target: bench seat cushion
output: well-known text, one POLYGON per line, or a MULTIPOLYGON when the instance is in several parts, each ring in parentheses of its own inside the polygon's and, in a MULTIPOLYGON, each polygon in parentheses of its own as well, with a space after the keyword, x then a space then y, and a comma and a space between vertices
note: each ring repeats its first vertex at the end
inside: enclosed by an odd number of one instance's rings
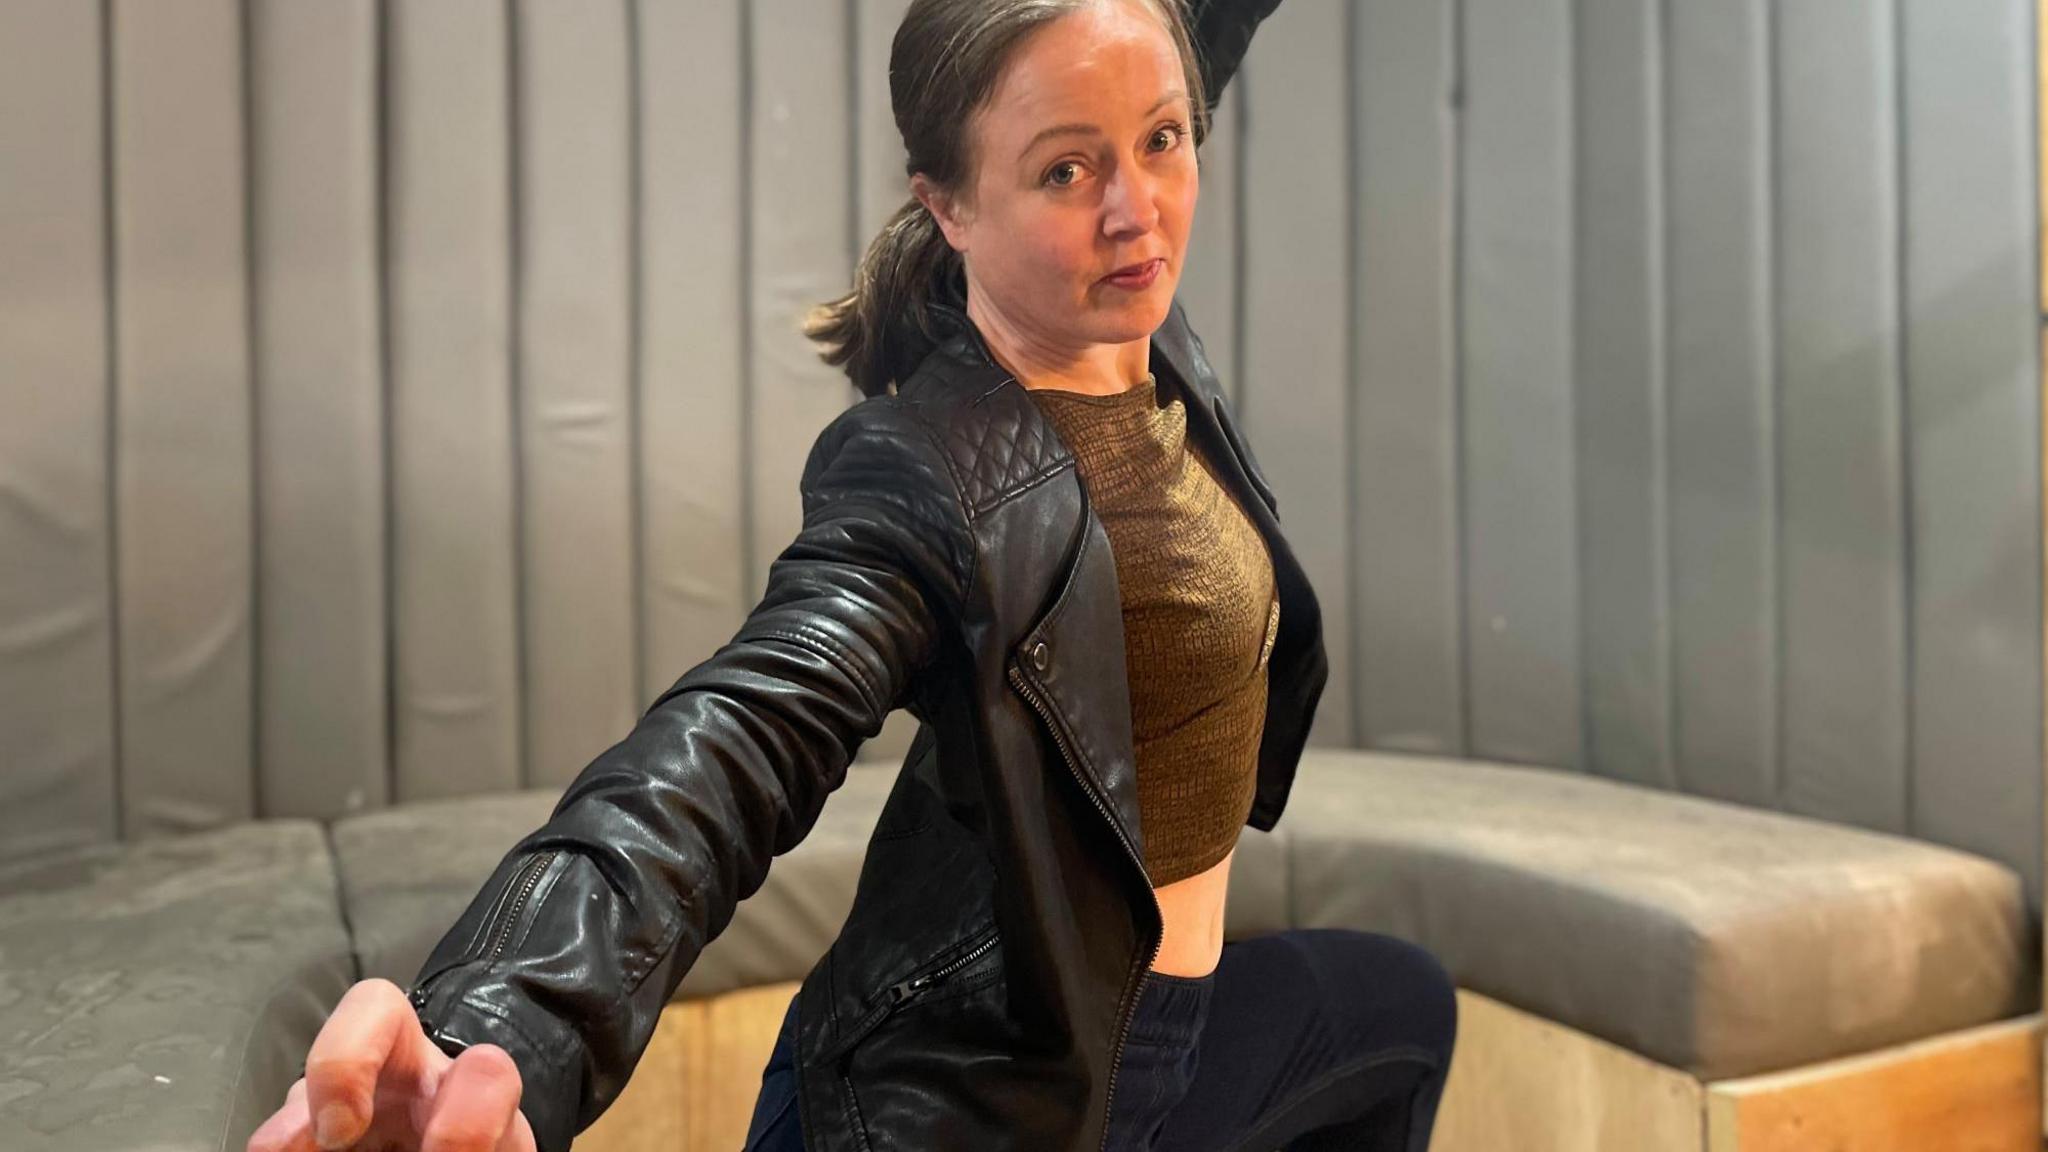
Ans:
POLYGON ((159 841, 70 852, 0 868, 0 1147, 38 1152, 101 1152, 112 1149, 208 1152, 241 1147, 255 1127, 282 1103, 318 1027, 355 976, 327 841, 316 823, 279 820, 159 841))
POLYGON ((1789 1068, 2029 1012, 2037 998, 2035 951, 2019 878, 2003 865, 1928 843, 1548 769, 1360 752, 1310 750, 1280 825, 1292 835, 1295 922, 1383 931, 1435 951, 1461 985, 1608 1040, 1707 1080, 1789 1068))

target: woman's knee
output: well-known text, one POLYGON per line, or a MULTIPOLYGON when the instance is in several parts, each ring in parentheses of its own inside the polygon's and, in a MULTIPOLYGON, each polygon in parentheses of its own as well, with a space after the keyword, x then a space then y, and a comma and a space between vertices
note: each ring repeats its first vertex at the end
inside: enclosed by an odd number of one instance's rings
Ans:
POLYGON ((1310 950, 1323 956, 1319 978, 1356 989, 1360 980, 1369 981, 1373 994, 1358 1010, 1375 1018, 1376 1030, 1385 1030, 1390 1020, 1397 1021, 1401 1041, 1429 1052, 1442 1067, 1447 1067, 1455 1045, 1458 1011, 1455 980, 1438 958, 1424 947, 1391 935, 1354 930, 1328 929, 1323 939, 1306 941, 1310 950))

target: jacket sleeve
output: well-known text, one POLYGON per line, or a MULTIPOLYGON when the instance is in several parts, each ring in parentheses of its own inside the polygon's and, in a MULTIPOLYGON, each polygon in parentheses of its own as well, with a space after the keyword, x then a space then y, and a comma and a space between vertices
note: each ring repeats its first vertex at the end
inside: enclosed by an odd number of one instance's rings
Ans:
POLYGON ((1212 114, 1220 102, 1222 94, 1241 65, 1258 25, 1279 6, 1280 0, 1194 0, 1192 28, 1197 54, 1200 59, 1208 109, 1212 114))
POLYGON ((804 839, 861 743, 878 732, 890 710, 912 699, 941 641, 941 622, 957 612, 971 562, 971 540, 946 460, 920 422, 892 396, 856 404, 821 434, 803 470, 803 529, 771 565, 765 593, 732 640, 663 693, 622 741, 601 754, 571 782, 547 823, 514 848, 426 961, 409 997, 430 1038, 450 1053, 480 1042, 505 1048, 522 1072, 524 1110, 543 1152, 562 1152, 620 1093, 673 992, 705 946, 728 925, 737 903, 760 888, 772 859, 804 839))

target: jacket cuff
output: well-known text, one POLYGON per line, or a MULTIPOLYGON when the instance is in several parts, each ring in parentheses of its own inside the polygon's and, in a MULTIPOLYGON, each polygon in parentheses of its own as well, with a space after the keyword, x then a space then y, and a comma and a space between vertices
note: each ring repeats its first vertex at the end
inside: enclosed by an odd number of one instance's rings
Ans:
POLYGON ((572 1140, 579 1130, 578 1113, 582 1096, 580 1042, 566 1029, 550 1029, 551 1035, 531 1035, 532 1017, 516 1026, 505 1013, 485 1002, 468 997, 443 978, 460 968, 433 977, 407 994, 427 1038, 452 1058, 476 1044, 492 1044, 506 1051, 519 1071, 521 1082, 520 1108, 533 1132, 538 1152, 570 1152, 572 1140))

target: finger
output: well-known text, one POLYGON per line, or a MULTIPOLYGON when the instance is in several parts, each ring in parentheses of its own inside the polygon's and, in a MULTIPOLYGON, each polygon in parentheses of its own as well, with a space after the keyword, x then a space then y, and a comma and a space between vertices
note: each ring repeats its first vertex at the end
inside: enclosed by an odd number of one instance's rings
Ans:
POLYGON ((315 1039, 306 1062, 306 1097, 316 1142, 321 1149, 343 1149, 362 1137, 372 1120, 377 1082, 404 1025, 415 1020, 403 993, 389 981, 373 979, 357 983, 348 990, 315 1039))
POLYGON ((536 1152, 537 1144, 529 1123, 523 1112, 514 1110, 512 1119, 494 1152, 536 1152))
POLYGON ((248 1152, 317 1152, 305 1095, 305 1081, 301 1079, 293 1084, 283 1105, 253 1133, 246 1147, 248 1152))
POLYGON ((516 1065, 502 1048, 484 1043, 464 1050, 440 1079, 429 1118, 422 1134, 421 1152, 494 1152, 516 1113, 521 1094, 521 1079, 516 1065))

